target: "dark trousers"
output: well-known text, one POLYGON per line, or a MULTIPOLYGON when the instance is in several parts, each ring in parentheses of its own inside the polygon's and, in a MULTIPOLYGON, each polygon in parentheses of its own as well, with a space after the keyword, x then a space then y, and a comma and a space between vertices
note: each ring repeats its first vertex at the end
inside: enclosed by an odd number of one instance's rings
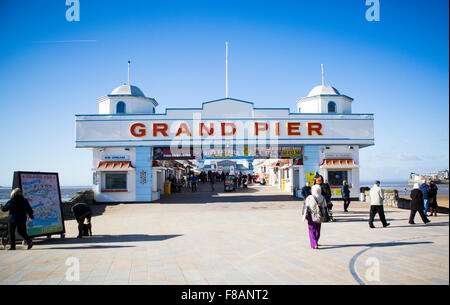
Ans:
POLYGON ((346 197, 348 196, 344 197, 343 196, 344 204, 344 211, 347 211, 350 204, 350 197, 346 197))
POLYGON ((31 240, 27 233, 26 225, 26 221, 24 222, 8 222, 9 234, 11 248, 15 248, 16 244, 15 235, 16 227, 18 232, 21 236, 22 236, 27 243, 28 245, 31 241, 31 240))
POLYGON ((383 226, 386 226, 387 224, 384 212, 384 206, 382 205, 372 205, 370 211, 370 216, 369 223, 372 227, 375 215, 378 213, 381 223, 382 221, 383 226))
POLYGON ((411 210, 410 214, 409 223, 414 223, 414 219, 417 211, 418 212, 419 212, 420 217, 421 215, 422 220, 424 223, 428 223, 429 221, 425 214, 424 213, 422 209, 418 209, 420 210, 411 210))
POLYGON ((77 217, 79 235, 77 236, 82 237, 83 235, 83 227, 85 220, 86 220, 88 228, 89 234, 92 235, 91 228, 91 220, 92 214, 93 213, 89 212, 77 217))
POLYGON ((197 182, 192 182, 192 189, 191 187, 192 191, 192 192, 196 192, 197 190, 197 182))

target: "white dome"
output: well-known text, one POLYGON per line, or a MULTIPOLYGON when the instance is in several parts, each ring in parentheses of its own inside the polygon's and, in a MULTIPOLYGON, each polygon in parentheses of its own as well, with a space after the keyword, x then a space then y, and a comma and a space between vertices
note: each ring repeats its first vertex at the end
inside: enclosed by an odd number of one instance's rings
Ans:
POLYGON ((316 96, 321 95, 340 95, 339 91, 333 87, 329 85, 318 85, 312 89, 308 95, 308 97, 316 96))
POLYGON ((144 93, 137 87, 132 85, 126 84, 124 84, 114 89, 110 94, 113 95, 125 95, 136 96, 145 97, 144 93))

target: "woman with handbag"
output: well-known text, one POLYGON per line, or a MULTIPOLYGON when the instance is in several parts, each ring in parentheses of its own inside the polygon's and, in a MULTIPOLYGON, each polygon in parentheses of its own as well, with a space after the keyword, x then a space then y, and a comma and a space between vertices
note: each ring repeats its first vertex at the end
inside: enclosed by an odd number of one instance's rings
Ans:
POLYGON ((324 212, 326 208, 327 203, 325 199, 321 194, 321 189, 320 185, 315 184, 311 189, 312 194, 308 196, 305 200, 302 212, 302 217, 303 221, 307 220, 308 224, 309 235, 311 248, 318 249, 318 242, 320 237, 321 225, 324 219, 324 212))

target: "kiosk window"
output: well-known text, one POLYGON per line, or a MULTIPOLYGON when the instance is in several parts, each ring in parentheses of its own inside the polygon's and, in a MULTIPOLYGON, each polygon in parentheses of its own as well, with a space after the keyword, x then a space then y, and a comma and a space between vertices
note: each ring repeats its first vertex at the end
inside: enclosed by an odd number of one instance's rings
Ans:
POLYGON ((126 172, 124 173, 105 173, 105 190, 126 190, 127 188, 127 174, 126 172))
POLYGON ((342 185, 344 180, 347 180, 348 182, 348 172, 346 171, 328 171, 328 180, 330 185, 335 186, 340 186, 342 185))

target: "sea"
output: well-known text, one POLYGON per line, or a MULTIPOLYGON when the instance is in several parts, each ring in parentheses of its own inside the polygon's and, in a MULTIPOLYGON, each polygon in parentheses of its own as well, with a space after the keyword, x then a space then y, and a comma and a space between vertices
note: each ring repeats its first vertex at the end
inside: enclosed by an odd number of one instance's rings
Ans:
MULTIPOLYGON (((390 181, 385 183, 381 181, 381 187, 384 189, 396 189, 399 193, 399 195, 405 195, 410 193, 413 187, 412 185, 408 185, 408 181, 390 181)), ((61 187, 61 193, 62 201, 66 201, 72 198, 78 191, 83 190, 88 190, 92 188, 89 186, 67 186, 65 187, 61 187)), ((5 187, 0 187, 0 204, 4 204, 9 199, 11 188, 5 187)), ((447 184, 445 185, 438 185, 438 194, 449 194, 449 185, 447 184)), ((372 187, 375 182, 361 181, 361 187, 372 187)))
MULTIPOLYGON (((61 187, 61 193, 62 201, 66 201, 72 198, 77 192, 78 191, 83 190, 87 190, 91 189, 91 186, 68 186, 64 187, 61 187)), ((3 204, 9 200, 10 196, 11 188, 5 187, 0 187, 0 203, 3 204)))
MULTIPOLYGON (((405 195, 410 194, 411 190, 413 189, 413 185, 409 185, 407 181, 388 181, 384 182, 380 180, 380 184, 381 188, 387 190, 391 189, 395 189, 398 191, 399 195, 405 195)), ((438 194, 448 194, 449 192, 449 185, 447 184, 440 184, 442 185, 437 185, 438 187, 438 194)), ((367 187, 371 188, 374 184, 374 181, 361 181, 360 184, 361 187, 367 187)))

